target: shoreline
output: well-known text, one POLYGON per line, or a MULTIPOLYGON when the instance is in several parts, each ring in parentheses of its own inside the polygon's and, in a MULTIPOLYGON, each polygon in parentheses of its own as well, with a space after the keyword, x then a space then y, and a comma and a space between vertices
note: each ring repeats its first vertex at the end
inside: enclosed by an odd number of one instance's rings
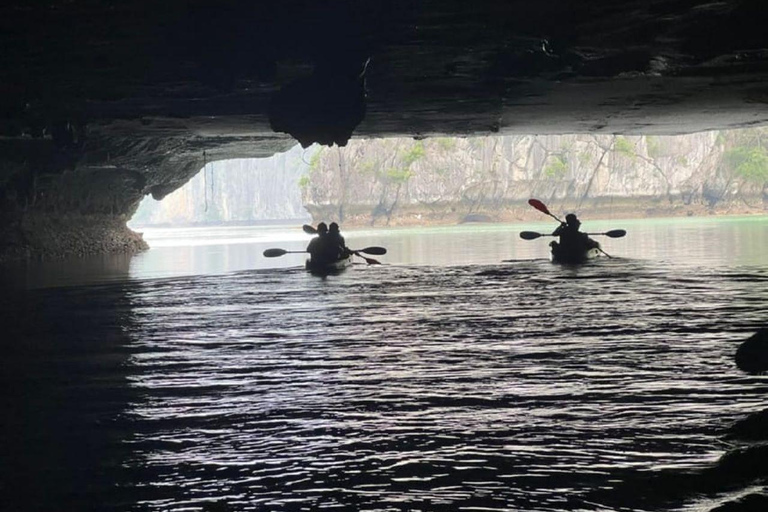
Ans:
MULTIPOLYGON (((389 224, 379 223, 372 225, 368 222, 361 222, 350 219, 343 220, 342 229, 349 230, 382 230, 402 228, 424 228, 481 225, 529 223, 544 222, 556 222, 552 218, 535 211, 530 215, 522 215, 505 218, 498 218, 491 220, 457 221, 449 219, 438 220, 412 217, 395 219, 389 224)), ((602 212, 578 211, 579 218, 584 222, 603 220, 628 221, 635 221, 653 219, 714 218, 757 217, 768 217, 768 210, 747 210, 741 211, 713 212, 709 211, 681 214, 670 214, 670 212, 656 212, 640 216, 635 214, 631 216, 602 212)), ((274 220, 268 223, 260 222, 252 223, 241 221, 231 223, 221 222, 214 223, 152 224, 133 225, 129 228, 139 232, 143 229, 178 229, 201 228, 234 227, 275 227, 308 224, 315 225, 319 222, 333 222, 326 219, 313 220, 305 219, 274 220)), ((556 216, 564 217, 565 213, 556 216)))
MULTIPOLYGON (((307 206, 314 223, 335 221, 348 228, 405 227, 455 225, 477 223, 502 223, 531 222, 551 218, 530 206, 525 199, 500 205, 493 209, 480 207, 470 212, 466 205, 451 203, 436 205, 408 205, 400 207, 388 218, 384 215, 373 217, 371 205, 346 206, 342 217, 337 206, 307 206)), ((679 200, 674 201, 664 198, 641 201, 630 199, 603 198, 589 201, 582 205, 575 200, 547 199, 543 201, 554 215, 563 219, 567 213, 576 213, 581 220, 667 218, 750 215, 768 215, 768 201, 757 197, 752 204, 735 202, 720 203, 714 206, 702 204, 687 204, 679 200)))

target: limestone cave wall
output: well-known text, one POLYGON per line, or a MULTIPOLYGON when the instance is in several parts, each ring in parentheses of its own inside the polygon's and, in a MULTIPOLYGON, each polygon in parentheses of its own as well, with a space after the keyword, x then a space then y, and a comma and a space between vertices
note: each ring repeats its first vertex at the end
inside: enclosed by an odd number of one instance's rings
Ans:
POLYGON ((43 137, 0 141, 0 261, 22 258, 77 256, 110 252, 135 252, 148 248, 141 236, 128 228, 126 224, 146 194, 161 199, 187 182, 209 161, 247 156, 266 157, 291 147, 295 143, 288 137, 259 138, 255 137, 202 137, 188 131, 145 136, 131 125, 141 123, 110 123, 110 132, 104 133, 97 124, 83 128, 64 140, 43 137), (123 134, 118 134, 115 126, 120 124, 123 134))

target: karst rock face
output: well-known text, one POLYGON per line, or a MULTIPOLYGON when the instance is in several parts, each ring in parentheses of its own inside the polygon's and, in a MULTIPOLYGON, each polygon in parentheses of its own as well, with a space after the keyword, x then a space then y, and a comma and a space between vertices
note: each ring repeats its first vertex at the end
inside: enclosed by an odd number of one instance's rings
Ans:
POLYGON ((113 2, 94 0, 7 1, 0 8, 0 259, 141 250, 145 243, 124 225, 146 193, 160 199, 184 183, 209 160, 269 156, 298 142, 345 145, 350 137, 573 133, 671 134, 759 125, 768 123, 768 44, 763 5, 758 1, 527 1, 389 0, 316 2, 301 0, 185 0, 113 2))

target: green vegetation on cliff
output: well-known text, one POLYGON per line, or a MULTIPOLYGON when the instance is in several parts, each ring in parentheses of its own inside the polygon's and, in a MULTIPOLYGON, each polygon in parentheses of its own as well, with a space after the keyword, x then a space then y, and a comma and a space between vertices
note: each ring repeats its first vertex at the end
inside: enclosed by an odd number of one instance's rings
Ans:
POLYGON ((746 131, 734 132, 730 135, 731 147, 725 150, 724 157, 725 165, 739 177, 754 183, 762 184, 768 181, 768 152, 763 145, 763 137, 767 134, 762 130, 750 130, 746 131))
POLYGON ((737 175, 750 181, 762 183, 768 180, 768 154, 764 148, 760 147, 739 147, 728 150, 725 154, 725 160, 728 165, 733 168, 737 175))
POLYGON ((408 218, 441 221, 460 221, 465 218, 482 216, 490 219, 509 220, 518 215, 520 206, 529 197, 542 197, 571 209, 587 210, 614 204, 674 208, 713 208, 749 202, 759 208, 768 202, 768 154, 761 142, 768 133, 768 128, 727 132, 708 132, 675 137, 590 135, 516 136, 460 138, 353 140, 346 147, 317 153, 307 180, 302 182, 304 205, 316 218, 350 220, 360 223, 408 222, 408 218))
POLYGON ((316 220, 335 220, 355 224, 451 223, 479 219, 509 221, 533 214, 524 204, 529 197, 539 197, 560 210, 575 210, 592 215, 616 215, 621 207, 631 216, 639 212, 665 214, 700 214, 717 211, 761 211, 768 202, 768 151, 763 145, 768 129, 710 132, 676 137, 612 135, 507 136, 501 137, 352 140, 346 147, 295 149, 268 159, 209 163, 209 169, 158 204, 146 200, 132 221, 136 223, 240 222, 263 219, 301 217, 306 208, 316 220))

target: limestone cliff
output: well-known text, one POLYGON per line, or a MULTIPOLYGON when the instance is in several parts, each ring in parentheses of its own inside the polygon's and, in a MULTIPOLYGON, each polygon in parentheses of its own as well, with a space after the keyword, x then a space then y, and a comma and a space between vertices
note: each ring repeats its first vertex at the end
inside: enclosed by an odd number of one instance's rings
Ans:
POLYGON ((525 205, 527 198, 536 197, 561 210, 589 211, 592 215, 683 214, 700 214, 708 212, 764 211, 768 202, 768 153, 761 142, 768 134, 765 129, 714 131, 682 136, 532 135, 465 138, 354 140, 345 148, 322 149, 314 158, 303 184, 303 200, 315 219, 336 220, 359 224, 397 224, 521 219, 537 214, 525 205))
POLYGON ((305 149, 296 144, 291 150, 268 158, 224 160, 210 163, 184 186, 158 201, 151 197, 146 197, 131 220, 132 225, 219 223, 251 222, 269 220, 307 219, 309 216, 303 205, 299 185, 300 180, 309 167, 309 161, 317 150, 316 146, 305 149))

